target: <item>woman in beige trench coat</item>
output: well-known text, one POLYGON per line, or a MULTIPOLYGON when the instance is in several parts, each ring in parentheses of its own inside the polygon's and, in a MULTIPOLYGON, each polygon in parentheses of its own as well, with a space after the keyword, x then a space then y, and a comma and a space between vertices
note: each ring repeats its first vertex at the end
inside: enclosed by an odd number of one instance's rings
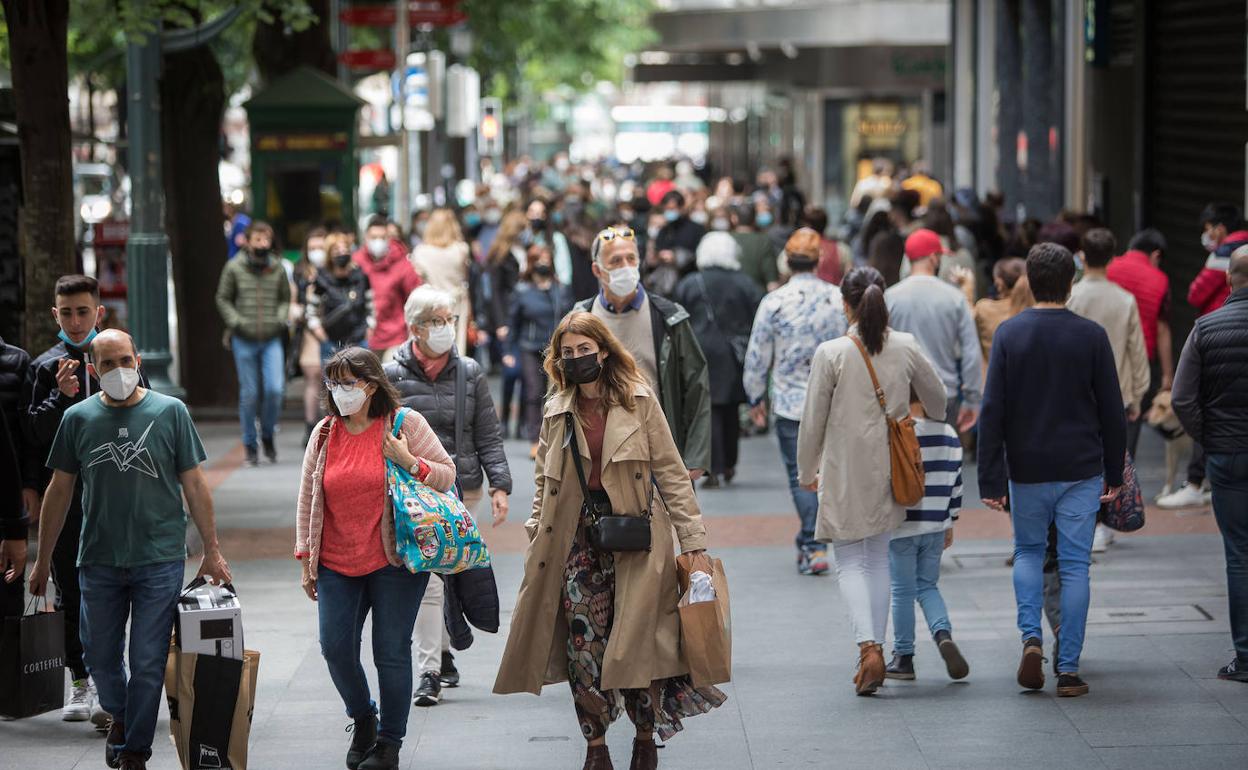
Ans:
POLYGON ((889 329, 883 277, 875 268, 861 267, 850 271, 840 287, 850 328, 846 336, 820 344, 813 358, 808 390, 799 431, 797 453, 800 485, 820 495, 815 537, 819 542, 831 542, 840 592, 849 609, 854 633, 860 648, 859 668, 854 681, 859 695, 871 694, 882 684, 885 672, 882 649, 890 601, 890 535, 905 519, 905 509, 893 499, 890 477, 890 454, 887 426, 863 354, 854 340, 857 336, 870 356, 892 418, 900 420, 910 412, 910 391, 917 393, 927 415, 945 415, 945 388, 912 334, 889 329))
POLYGON ((681 729, 680 718, 706 712, 727 698, 715 687, 693 688, 681 649, 675 545, 685 554, 704 550, 707 536, 689 478, 660 407, 637 370, 634 359, 599 319, 586 312, 574 312, 563 320, 554 333, 545 364, 552 386, 540 432, 533 513, 525 525, 531 541, 525 557, 525 571, 494 691, 500 694, 522 692, 539 693, 543 685, 569 680, 577 716, 588 745, 585 769, 602 770, 612 768, 604 738, 609 724, 625 710, 637 729, 632 768, 658 767, 653 732, 666 739, 681 729), (569 414, 591 499, 608 503, 614 515, 637 515, 652 510, 650 551, 599 551, 588 544, 582 507, 583 495, 566 429, 569 414))

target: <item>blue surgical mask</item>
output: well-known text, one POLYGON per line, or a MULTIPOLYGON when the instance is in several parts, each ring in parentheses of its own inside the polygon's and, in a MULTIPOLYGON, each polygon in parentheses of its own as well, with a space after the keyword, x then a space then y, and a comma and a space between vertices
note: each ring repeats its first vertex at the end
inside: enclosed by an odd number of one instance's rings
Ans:
POLYGON ((680 218, 680 214, 679 210, 674 209, 664 210, 664 217, 667 222, 674 222, 680 218))
POLYGON ((564 222, 564 215, 562 211, 556 211, 552 213, 551 218, 552 223, 556 226, 561 226, 564 222))
POLYGON ((757 225, 762 228, 769 227, 773 222, 773 215, 768 212, 762 212, 757 215, 756 220, 757 225))
POLYGON ((58 336, 66 345, 81 351, 86 351, 99 332, 93 328, 82 342, 78 343, 73 342, 66 332, 63 329, 59 331, 58 336))
POLYGON ((464 223, 466 227, 470 229, 475 228, 481 224, 481 215, 475 212, 469 212, 464 215, 464 223))

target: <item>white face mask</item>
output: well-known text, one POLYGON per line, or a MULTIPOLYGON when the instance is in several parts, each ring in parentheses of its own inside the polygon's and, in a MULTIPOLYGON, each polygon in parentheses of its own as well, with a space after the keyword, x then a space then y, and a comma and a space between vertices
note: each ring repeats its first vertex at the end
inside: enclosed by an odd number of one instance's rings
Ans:
POLYGON ((725 231, 729 230, 731 224, 729 219, 722 217, 717 217, 711 221, 711 229, 718 231, 725 231))
POLYGON ((375 238, 367 240, 367 248, 370 254, 373 258, 378 260, 386 256, 389 250, 389 245, 387 239, 383 238, 375 238))
POLYGON ((133 394, 140 380, 137 368, 123 368, 119 367, 104 374, 99 378, 101 387, 105 394, 114 401, 125 401, 133 394))
POLYGON ((628 266, 608 271, 608 290, 617 297, 625 297, 634 292, 639 282, 640 274, 638 267, 628 266))
POLYGON ((440 328, 430 328, 427 333, 426 343, 430 350, 436 355, 441 355, 449 351, 453 345, 455 340, 456 330, 452 325, 447 325, 440 328))
POLYGON ((708 215, 706 211, 700 210, 696 210, 689 214, 690 220, 700 225, 706 226, 708 220, 708 215))
POLYGON ((1218 242, 1211 232, 1207 231, 1201 234, 1201 242, 1202 246, 1206 251, 1211 252, 1215 251, 1218 246, 1218 242))
POLYGON ((331 394, 338 409, 342 416, 346 417, 354 414, 360 410, 366 400, 367 396, 363 388, 356 387, 348 388, 335 387, 331 389, 331 394))
POLYGON ((310 249, 307 253, 309 262, 315 267, 319 269, 323 268, 326 263, 326 251, 323 249, 310 249))

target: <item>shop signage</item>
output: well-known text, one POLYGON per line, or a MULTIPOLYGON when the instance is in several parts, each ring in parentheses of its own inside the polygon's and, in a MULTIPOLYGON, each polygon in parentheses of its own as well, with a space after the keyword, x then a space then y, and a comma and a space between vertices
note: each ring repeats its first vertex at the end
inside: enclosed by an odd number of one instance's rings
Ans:
POLYGON ((348 147, 348 134, 344 132, 328 132, 324 133, 286 133, 278 134, 274 133, 257 135, 254 149, 262 151, 320 151, 343 150, 348 147))

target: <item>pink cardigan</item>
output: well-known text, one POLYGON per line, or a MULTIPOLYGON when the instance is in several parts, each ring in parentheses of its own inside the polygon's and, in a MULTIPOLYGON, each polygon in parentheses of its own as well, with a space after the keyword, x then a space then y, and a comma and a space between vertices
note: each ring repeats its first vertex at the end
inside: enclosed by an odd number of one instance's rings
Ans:
MULTIPOLYGON (((329 425, 329 434, 342 428, 342 419, 331 415, 321 420, 313 432, 305 453, 296 517, 296 531, 295 558, 302 559, 307 558, 314 577, 318 566, 323 522, 323 493, 322 482, 327 461, 328 435, 322 440, 321 431, 325 425, 329 425)), ((440 491, 448 491, 453 487, 456 476, 456 469, 453 461, 424 417, 417 412, 409 409, 400 427, 401 434, 406 439, 410 453, 425 463, 429 471, 424 483, 440 491)), ((391 565, 398 567, 403 566, 396 551, 391 499, 387 490, 386 509, 383 514, 381 531, 384 550, 391 565)), ((393 431, 393 415, 386 418, 388 431, 393 431)))

